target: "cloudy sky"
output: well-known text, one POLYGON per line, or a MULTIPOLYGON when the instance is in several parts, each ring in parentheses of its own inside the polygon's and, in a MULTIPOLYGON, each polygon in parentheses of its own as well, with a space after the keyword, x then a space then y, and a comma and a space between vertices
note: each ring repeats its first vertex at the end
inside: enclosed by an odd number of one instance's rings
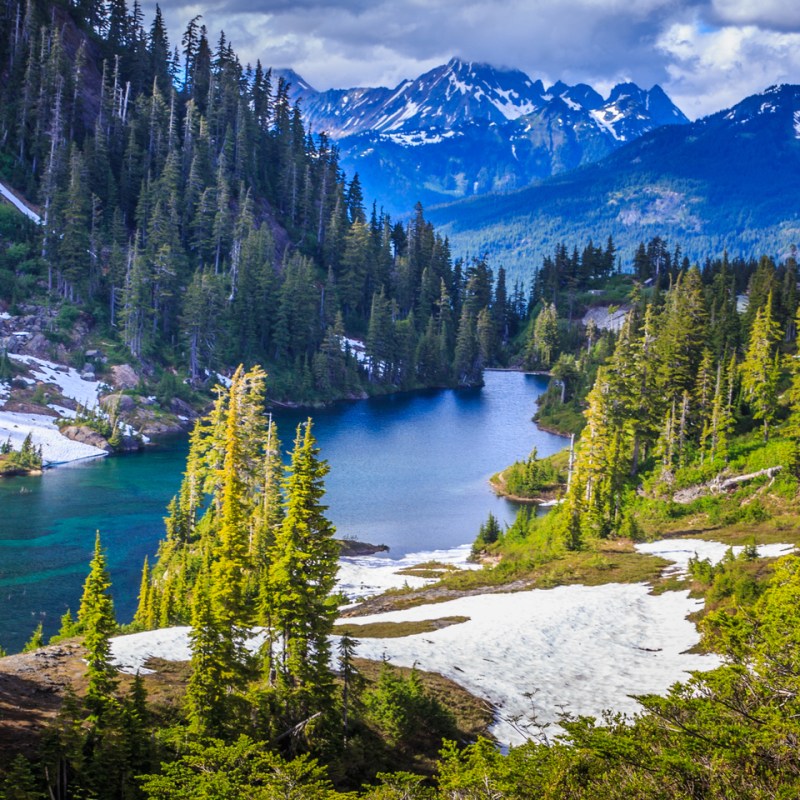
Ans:
MULTIPOLYGON (((222 28, 245 64, 260 59, 265 66, 293 68, 315 88, 394 85, 406 78, 412 78, 454 56, 518 69, 544 81, 588 82, 604 93, 619 81, 631 80, 646 88, 659 82, 686 114, 693 118, 717 111, 775 83, 800 83, 800 4, 794 0, 224 0, 192 2, 165 0, 161 3, 172 45, 178 44, 188 20, 200 13, 214 42, 222 28)), ((143 3, 149 24, 156 3, 149 1, 143 3)))

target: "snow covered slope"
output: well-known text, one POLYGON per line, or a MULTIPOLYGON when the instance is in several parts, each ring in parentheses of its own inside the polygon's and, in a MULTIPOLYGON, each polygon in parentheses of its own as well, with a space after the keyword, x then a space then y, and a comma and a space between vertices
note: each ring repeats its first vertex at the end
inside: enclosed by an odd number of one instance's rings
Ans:
POLYGON ((390 211, 408 211, 418 199, 425 205, 493 191, 508 191, 602 158, 617 148, 662 125, 688 122, 658 85, 647 91, 631 83, 617 85, 606 100, 589 85, 557 83, 549 87, 519 71, 455 59, 397 87, 335 89, 319 92, 291 70, 276 70, 275 75, 290 83, 290 98, 300 102, 305 124, 314 133, 324 132, 337 142, 345 170, 351 175, 358 171, 368 199, 375 197, 390 211))

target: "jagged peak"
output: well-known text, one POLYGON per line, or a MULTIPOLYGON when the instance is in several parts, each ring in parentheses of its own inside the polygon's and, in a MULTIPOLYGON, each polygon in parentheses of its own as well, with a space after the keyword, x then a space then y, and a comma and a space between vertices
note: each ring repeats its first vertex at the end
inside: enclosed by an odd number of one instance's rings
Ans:
POLYGON ((291 85, 293 93, 306 95, 311 94, 318 94, 319 92, 299 75, 293 68, 278 68, 271 71, 274 78, 282 78, 291 85))

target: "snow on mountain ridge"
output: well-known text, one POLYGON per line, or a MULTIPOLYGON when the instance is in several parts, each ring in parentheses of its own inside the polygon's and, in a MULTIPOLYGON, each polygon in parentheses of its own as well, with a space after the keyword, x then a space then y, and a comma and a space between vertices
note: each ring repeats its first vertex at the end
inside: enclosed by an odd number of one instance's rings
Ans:
POLYGON ((412 80, 404 80, 396 87, 334 89, 318 92, 292 70, 279 70, 275 73, 291 83, 290 95, 301 102, 307 124, 312 131, 325 131, 334 139, 365 133, 386 133, 411 135, 423 131, 461 129, 477 122, 509 125, 555 104, 554 109, 565 106, 597 129, 597 133, 618 143, 629 141, 661 125, 683 123, 688 121, 657 84, 648 91, 631 82, 615 85, 606 99, 585 83, 571 86, 559 81, 546 91, 541 80, 533 80, 521 71, 453 58, 446 64, 435 68, 412 80))

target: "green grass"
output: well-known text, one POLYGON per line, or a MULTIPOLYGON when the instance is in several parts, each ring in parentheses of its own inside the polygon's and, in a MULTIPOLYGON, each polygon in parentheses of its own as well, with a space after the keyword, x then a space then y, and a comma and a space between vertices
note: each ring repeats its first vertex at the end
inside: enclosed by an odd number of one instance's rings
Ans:
POLYGON ((334 627, 333 634, 340 636, 347 634, 356 638, 401 638, 422 633, 427 633, 447 627, 469 621, 470 617, 460 616, 451 616, 430 620, 399 622, 382 622, 359 624, 355 621, 341 622, 334 627))

